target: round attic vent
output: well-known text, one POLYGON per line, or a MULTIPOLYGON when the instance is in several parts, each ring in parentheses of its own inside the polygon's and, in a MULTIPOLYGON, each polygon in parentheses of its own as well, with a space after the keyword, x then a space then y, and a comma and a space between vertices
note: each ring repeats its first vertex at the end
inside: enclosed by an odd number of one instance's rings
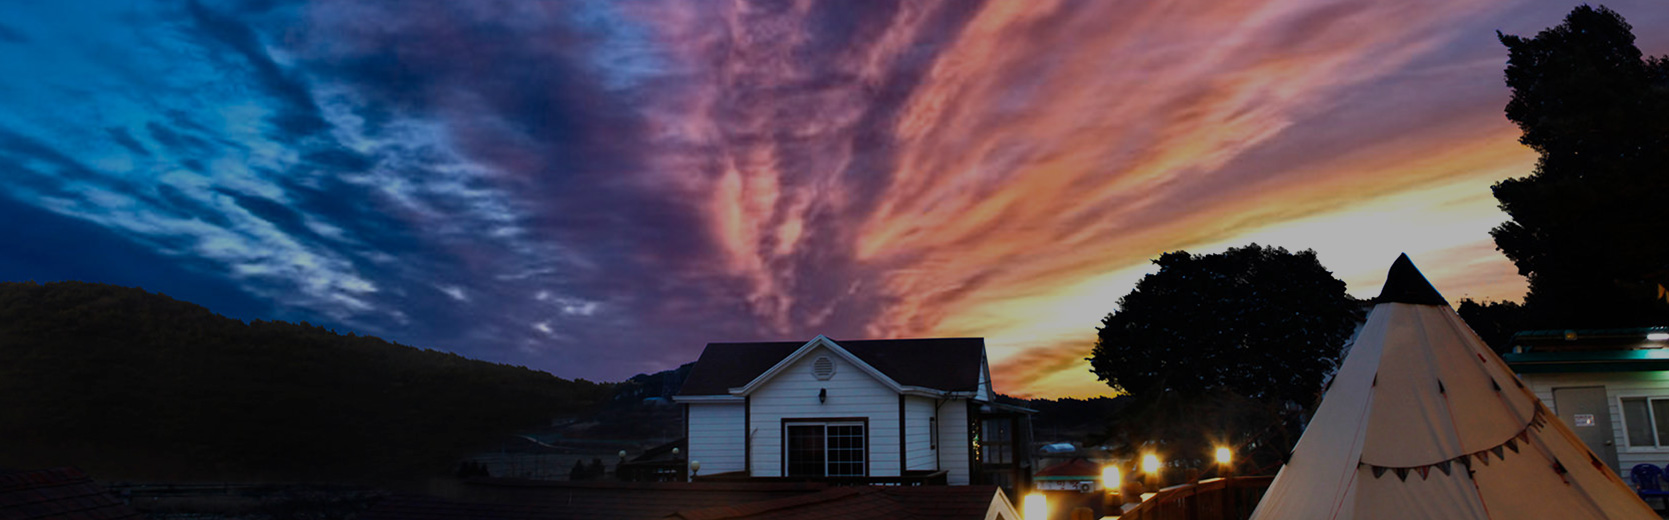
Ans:
POLYGON ((835 370, 835 366, 833 360, 828 357, 818 357, 814 362, 812 369, 814 376, 819 380, 827 380, 831 378, 835 370))

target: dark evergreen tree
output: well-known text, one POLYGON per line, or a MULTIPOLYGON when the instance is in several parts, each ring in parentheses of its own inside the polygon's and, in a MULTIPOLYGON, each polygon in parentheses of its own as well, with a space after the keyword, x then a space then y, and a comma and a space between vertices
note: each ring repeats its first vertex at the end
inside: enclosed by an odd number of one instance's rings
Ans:
POLYGON ((1525 307, 1536 328, 1632 327, 1669 324, 1669 307, 1661 287, 1669 284, 1669 218, 1663 218, 1663 193, 1669 193, 1669 62, 1662 58, 1643 59, 1629 25, 1614 11, 1584 5, 1574 9, 1562 23, 1530 38, 1497 35, 1510 52, 1505 77, 1513 93, 1505 114, 1523 130, 1521 142, 1541 154, 1533 174, 1496 183, 1492 191, 1511 220, 1491 231, 1497 246, 1530 281, 1525 307))

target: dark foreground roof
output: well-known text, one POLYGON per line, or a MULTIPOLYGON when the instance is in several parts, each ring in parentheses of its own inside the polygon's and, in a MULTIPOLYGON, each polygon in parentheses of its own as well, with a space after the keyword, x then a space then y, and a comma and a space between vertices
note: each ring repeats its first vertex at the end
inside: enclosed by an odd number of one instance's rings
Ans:
POLYGON ((876 487, 865 486, 832 488, 819 493, 770 501, 725 506, 689 511, 681 511, 668 517, 685 520, 732 520, 755 519, 796 520, 876 519, 944 519, 983 520, 999 490, 997 486, 940 486, 876 487))
MULTIPOLYGON (((984 338, 928 338, 924 339, 859 340, 844 341, 834 340, 837 344, 900 384, 949 391, 976 391, 978 387, 984 350, 984 338)), ((709 343, 695 364, 680 391, 680 395, 725 395, 730 388, 744 386, 808 342, 709 343)))
POLYGON ((457 492, 454 499, 415 495, 393 496, 380 501, 358 517, 362 520, 547 520, 660 519, 679 511, 709 508, 723 505, 765 501, 815 493, 828 489, 828 485, 819 483, 656 483, 518 481, 505 479, 488 479, 473 482, 457 492))
POLYGON ((132 507, 112 496, 94 483, 92 479, 76 468, 57 468, 44 470, 0 474, 0 520, 50 519, 81 520, 97 520, 142 518, 132 507))

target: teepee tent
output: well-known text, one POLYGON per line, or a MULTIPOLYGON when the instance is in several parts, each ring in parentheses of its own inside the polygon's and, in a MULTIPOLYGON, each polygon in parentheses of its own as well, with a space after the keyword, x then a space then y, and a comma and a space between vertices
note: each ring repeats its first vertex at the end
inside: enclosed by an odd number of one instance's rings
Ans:
POLYGON ((1255 520, 1314 519, 1655 519, 1660 518, 1513 375, 1499 357, 1478 339, 1404 254, 1392 266, 1386 284, 1301 439, 1251 517, 1255 520))

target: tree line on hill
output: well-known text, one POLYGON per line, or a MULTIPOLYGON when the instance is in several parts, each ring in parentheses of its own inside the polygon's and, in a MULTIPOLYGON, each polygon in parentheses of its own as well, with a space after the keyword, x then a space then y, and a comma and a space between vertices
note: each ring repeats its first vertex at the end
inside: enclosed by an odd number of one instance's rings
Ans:
POLYGON ((40 283, 0 283, 0 440, 0 467, 21 468, 75 465, 105 480, 269 481, 411 483, 450 472, 464 455, 510 432, 547 423, 555 415, 591 412, 611 397, 612 385, 560 378, 527 368, 473 360, 454 354, 399 345, 375 337, 339 334, 311 324, 228 319, 204 308, 139 289, 80 282, 40 283))

